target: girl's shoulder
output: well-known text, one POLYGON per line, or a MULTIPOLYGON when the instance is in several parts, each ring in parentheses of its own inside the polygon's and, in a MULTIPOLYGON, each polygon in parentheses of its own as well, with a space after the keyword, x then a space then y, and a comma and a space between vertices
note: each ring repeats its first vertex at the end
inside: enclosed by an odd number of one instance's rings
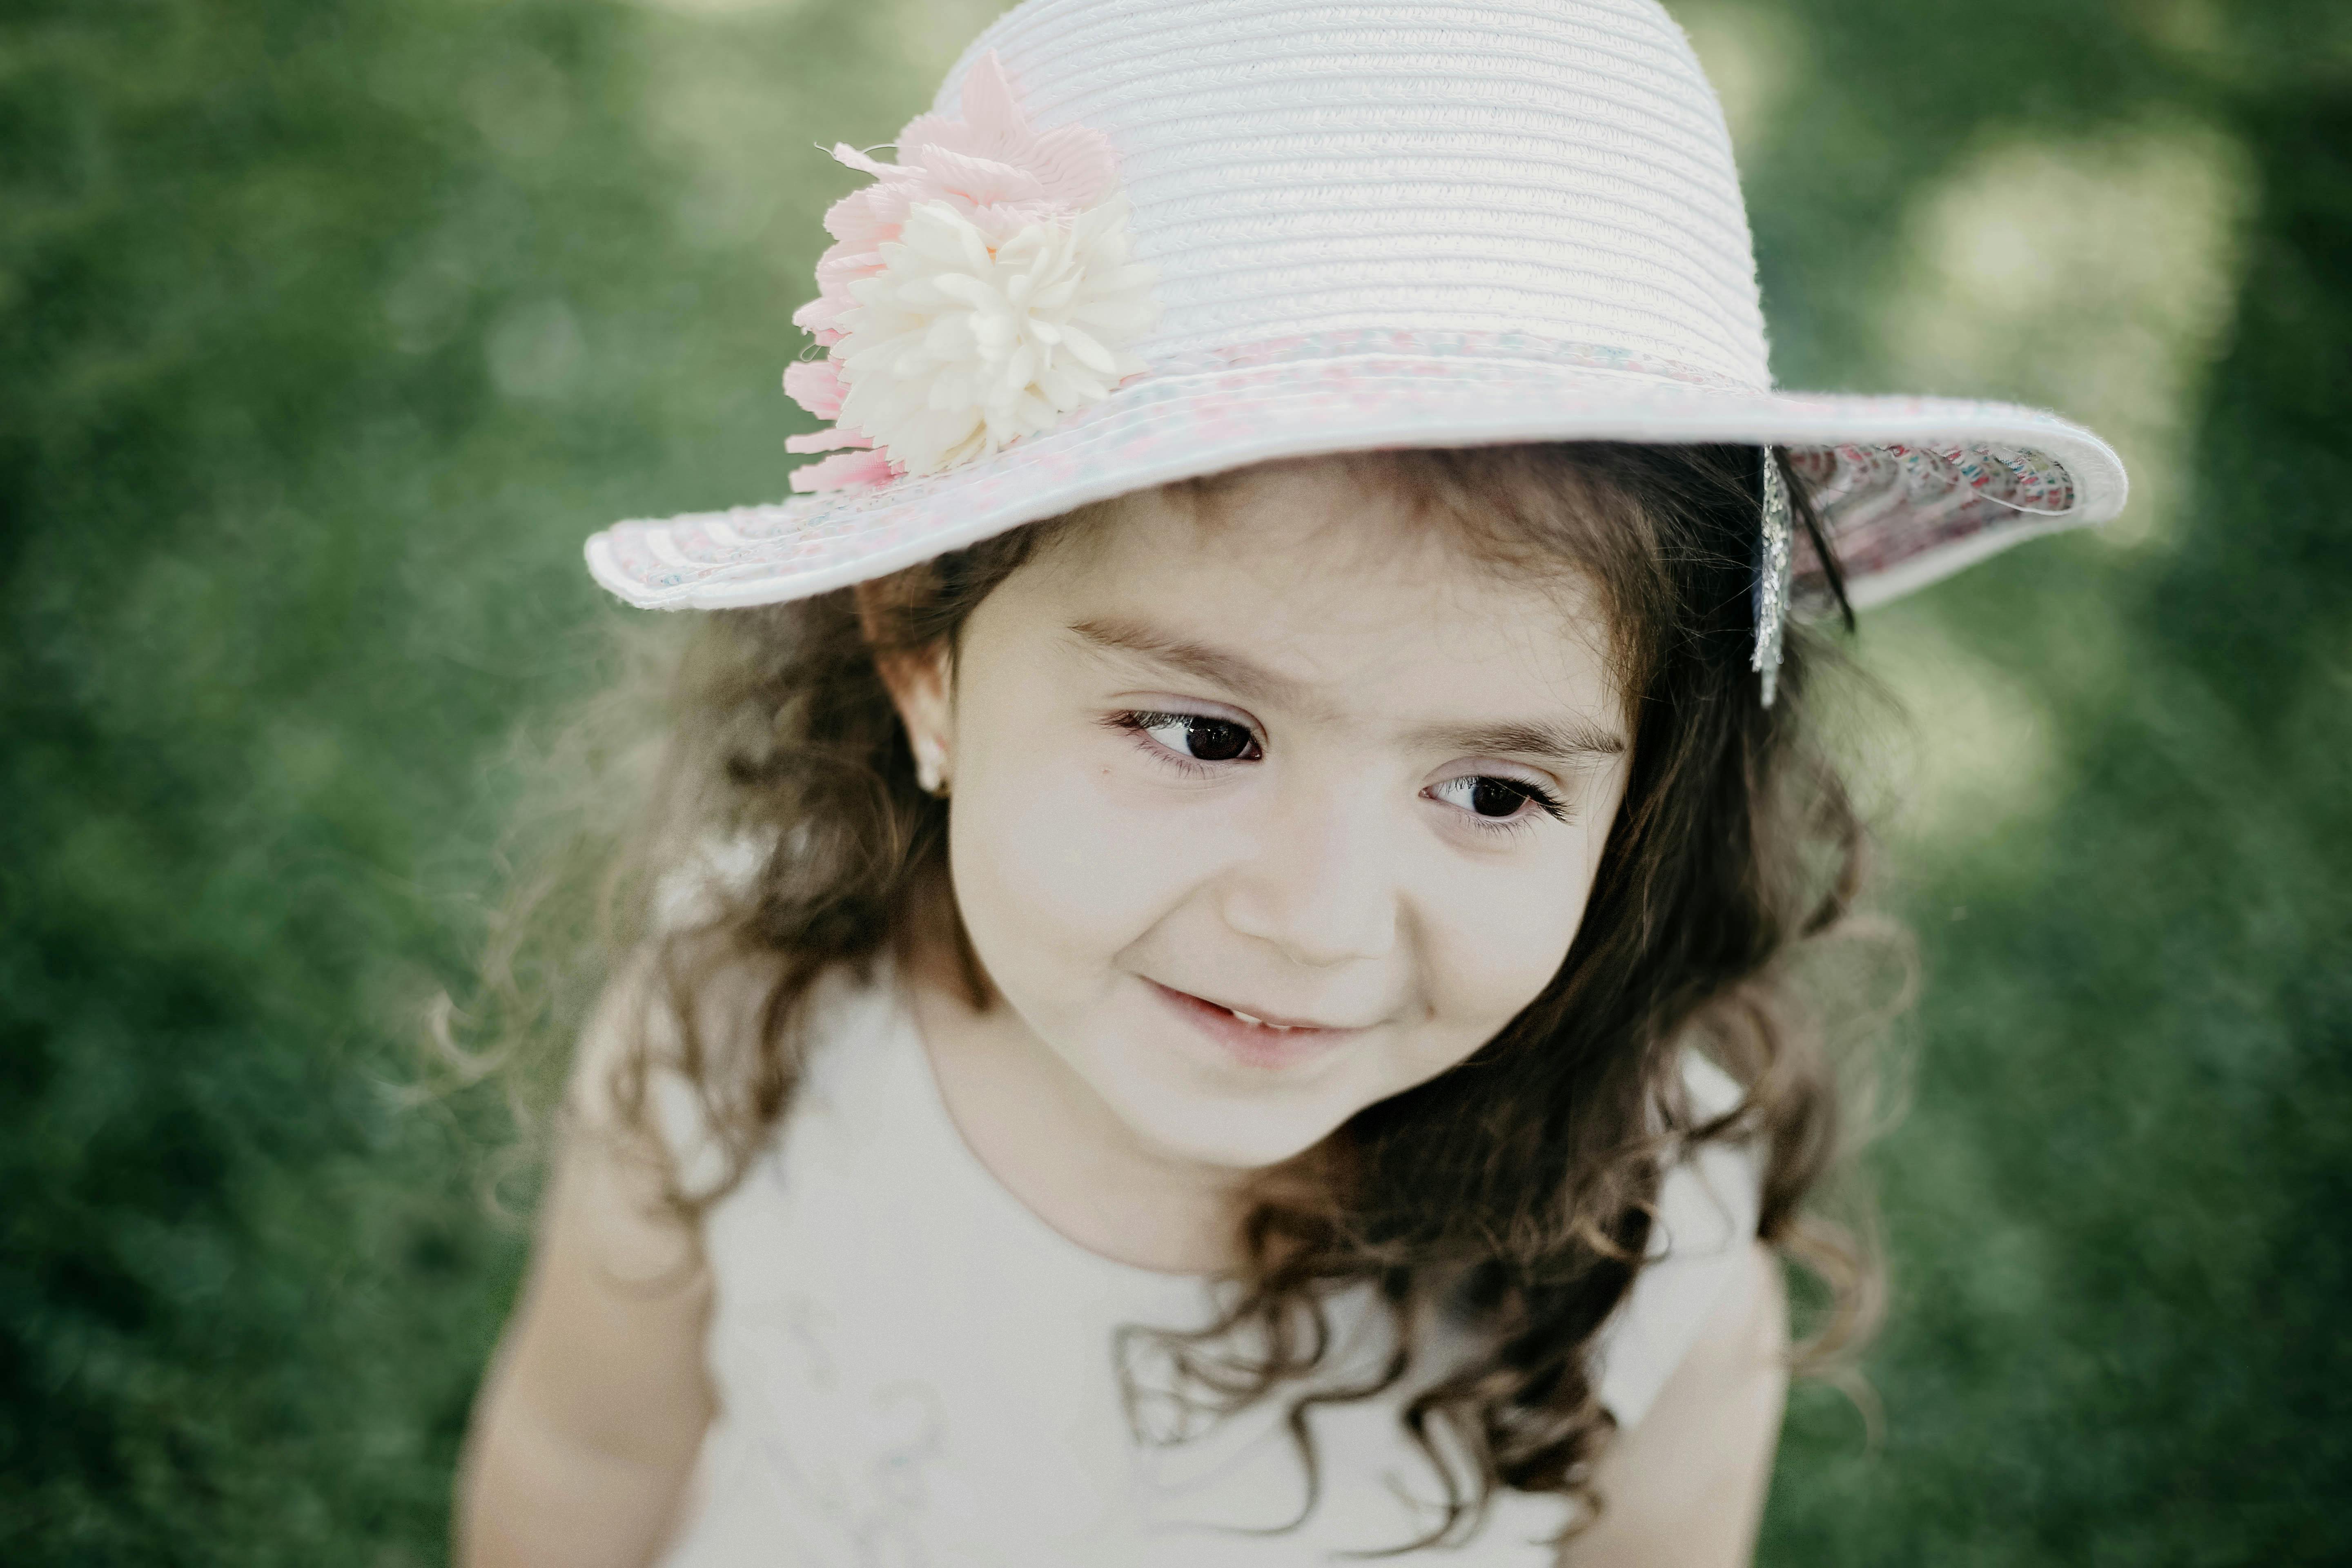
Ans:
MULTIPOLYGON (((1764 1153, 1752 1142, 1711 1139, 1685 1147, 1663 1177, 1648 1247, 1648 1262, 1595 1342, 1592 1355, 1599 1394, 1622 1428, 1630 1428, 1644 1415, 1727 1291, 1738 1285, 1748 1268, 1760 1214, 1764 1153)), ((1694 1047, 1684 1047, 1680 1061, 1684 1091, 1696 1116, 1704 1121, 1726 1115, 1739 1104, 1744 1092, 1737 1081, 1694 1047)))
POLYGON ((778 1038, 768 1011, 780 975, 758 959, 737 958, 697 967, 690 994, 682 999, 652 991, 656 983, 642 972, 615 985, 634 994, 636 1010, 631 1020, 641 1056, 643 1119, 688 1194, 731 1188, 775 1157, 788 1128, 860 1088, 897 1024, 897 990, 887 960, 829 968, 809 985, 778 1038), (772 1097, 782 1100, 782 1113, 764 1117, 759 1108, 772 1097))

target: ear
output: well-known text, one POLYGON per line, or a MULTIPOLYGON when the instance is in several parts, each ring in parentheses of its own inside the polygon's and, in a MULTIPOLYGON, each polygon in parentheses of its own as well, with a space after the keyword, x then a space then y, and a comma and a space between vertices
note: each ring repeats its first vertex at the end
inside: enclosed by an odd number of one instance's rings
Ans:
POLYGON ((877 668, 905 727, 917 766, 918 779, 928 793, 940 793, 952 770, 953 743, 952 662, 948 642, 944 639, 927 649, 877 656, 877 668))

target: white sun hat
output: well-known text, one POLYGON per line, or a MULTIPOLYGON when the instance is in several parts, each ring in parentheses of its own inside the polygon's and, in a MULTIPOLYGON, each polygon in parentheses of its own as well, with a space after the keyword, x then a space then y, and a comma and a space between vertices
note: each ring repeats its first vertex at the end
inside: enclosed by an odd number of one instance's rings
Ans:
MULTIPOLYGON (((1984 401, 1789 393, 1773 388, 1746 213, 1721 109, 1682 32, 1654 0, 1027 0, 982 33, 885 164, 842 146, 835 155, 875 180, 834 207, 817 299, 796 315, 823 353, 787 371, 786 389, 834 426, 787 445, 836 454, 792 476, 798 495, 778 503, 615 525, 587 542, 594 579, 634 605, 717 608, 787 601, 868 579, 1092 500, 1267 459, 1370 448, 1589 440, 1780 446, 1811 489, 1853 605, 1882 603, 2030 536, 2114 517, 2126 497, 2123 465, 2098 437, 2048 412, 1984 401)), ((1799 579, 1819 569, 1799 540, 1799 579)))

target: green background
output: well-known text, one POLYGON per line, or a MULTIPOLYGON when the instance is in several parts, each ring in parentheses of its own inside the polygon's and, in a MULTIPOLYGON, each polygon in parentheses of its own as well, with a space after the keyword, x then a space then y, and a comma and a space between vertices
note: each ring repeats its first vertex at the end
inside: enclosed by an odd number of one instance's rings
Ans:
MULTIPOLYGON (((413 1563, 441 1559, 454 1447, 522 1257, 478 1197, 504 1121, 490 1086, 417 1100, 425 1001, 465 981, 505 881, 505 825, 533 787, 527 733, 607 676, 613 621, 578 567, 578 539, 603 521, 778 494, 793 417, 776 388, 829 199, 850 184, 814 144, 886 141, 986 15, 962 0, 667 0, 663 5, 472 0, 15 0, 0 34, 0 1554, 12 1563, 413 1563)), ((1859 654, 1915 710, 1885 742, 1895 903, 1921 933, 1927 991, 1906 1034, 1910 1112, 1874 1155, 1895 1279, 1895 1318, 1868 1361, 1882 1431, 1826 1387, 1797 1392, 1764 1536, 1769 1563, 2290 1563, 2352 1559, 2352 10, 2332 0, 1717 0, 1678 8, 1723 87, 1748 177, 1780 375, 1790 384, 1997 392, 2055 403, 2116 434, 2138 473, 2134 511, 2108 533, 2032 546, 1865 622, 1859 654)))

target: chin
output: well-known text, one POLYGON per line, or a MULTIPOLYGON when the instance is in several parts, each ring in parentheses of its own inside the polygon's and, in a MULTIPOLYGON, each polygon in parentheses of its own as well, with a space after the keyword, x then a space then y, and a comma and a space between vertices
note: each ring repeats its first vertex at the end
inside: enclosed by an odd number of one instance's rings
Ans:
POLYGON ((1113 1047, 1079 1068, 1111 1110, 1139 1141, 1172 1160, 1236 1170, 1260 1170, 1283 1163, 1313 1147, 1352 1115, 1354 1102, 1332 1093, 1339 1085, 1230 1085, 1201 1082, 1190 1066, 1158 1055, 1150 1045, 1137 1048, 1130 1035, 1126 1048, 1113 1047))

